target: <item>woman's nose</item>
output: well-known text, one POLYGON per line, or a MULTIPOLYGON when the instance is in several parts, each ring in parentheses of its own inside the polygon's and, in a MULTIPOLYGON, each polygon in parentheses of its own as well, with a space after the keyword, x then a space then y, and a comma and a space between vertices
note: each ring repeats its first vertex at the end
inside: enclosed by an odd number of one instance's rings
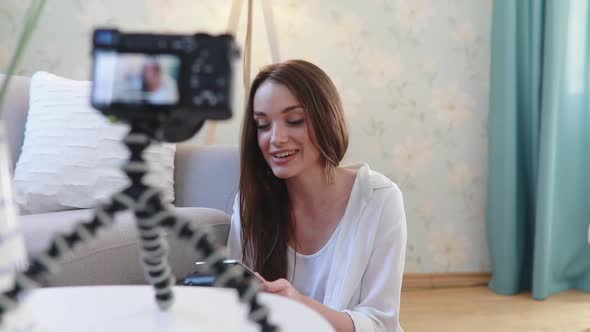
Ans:
POLYGON ((272 129, 271 144, 278 144, 285 143, 288 139, 287 129, 280 125, 274 125, 272 129))

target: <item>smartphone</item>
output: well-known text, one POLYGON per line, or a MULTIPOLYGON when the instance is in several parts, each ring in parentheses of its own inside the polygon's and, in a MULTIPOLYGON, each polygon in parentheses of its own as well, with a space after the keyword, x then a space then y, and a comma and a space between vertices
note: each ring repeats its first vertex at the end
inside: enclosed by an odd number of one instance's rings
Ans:
MULTIPOLYGON (((249 275, 257 280, 258 280, 258 278, 254 272, 254 271, 242 263, 236 260, 232 259, 227 259, 223 261, 223 264, 225 264, 229 266, 239 266, 246 271, 249 275)), ((197 262, 197 264, 200 263, 202 262, 197 262)))
MULTIPOLYGON (((191 286, 213 286, 215 282, 216 277, 210 272, 205 272, 202 267, 206 262, 196 262, 197 267, 196 271, 188 275, 184 279, 184 285, 191 286)), ((255 280, 261 282, 261 281, 252 270, 240 262, 236 260, 231 259, 223 260, 223 264, 230 266, 238 266, 245 271, 255 280)))

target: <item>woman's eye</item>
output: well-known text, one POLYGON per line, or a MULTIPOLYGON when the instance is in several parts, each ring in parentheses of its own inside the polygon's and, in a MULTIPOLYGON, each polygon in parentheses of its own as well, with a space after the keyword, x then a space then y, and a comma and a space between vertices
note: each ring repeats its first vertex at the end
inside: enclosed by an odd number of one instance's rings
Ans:
POLYGON ((298 119, 300 120, 289 121, 287 122, 291 125, 296 126, 302 125, 304 123, 304 119, 298 119))
POLYGON ((265 130, 269 128, 270 126, 270 124, 268 123, 257 123, 256 126, 258 130, 265 130))

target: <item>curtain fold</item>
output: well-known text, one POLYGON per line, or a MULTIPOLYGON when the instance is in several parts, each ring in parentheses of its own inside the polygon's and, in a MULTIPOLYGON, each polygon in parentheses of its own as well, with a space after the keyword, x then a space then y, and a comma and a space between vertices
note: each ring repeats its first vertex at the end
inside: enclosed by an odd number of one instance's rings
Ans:
POLYGON ((574 288, 590 291, 590 245, 587 238, 590 225, 590 173, 583 170, 590 165, 590 54, 588 50, 590 32, 588 0, 495 0, 493 13, 489 131, 489 144, 487 214, 486 226, 492 269, 491 289, 502 294, 512 294, 531 289, 534 299, 543 299, 556 292, 574 288))

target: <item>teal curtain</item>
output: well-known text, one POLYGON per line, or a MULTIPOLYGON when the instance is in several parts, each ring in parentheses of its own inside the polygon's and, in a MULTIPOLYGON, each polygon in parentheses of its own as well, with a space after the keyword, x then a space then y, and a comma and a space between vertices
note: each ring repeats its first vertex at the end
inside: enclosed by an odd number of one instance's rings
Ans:
POLYGON ((486 224, 492 271, 491 289, 500 294, 513 294, 523 291, 531 291, 534 299, 544 299, 554 293, 573 288, 590 291, 590 245, 588 241, 590 221, 590 25, 590 0, 495 0, 493 13, 489 129, 487 213, 486 224))

